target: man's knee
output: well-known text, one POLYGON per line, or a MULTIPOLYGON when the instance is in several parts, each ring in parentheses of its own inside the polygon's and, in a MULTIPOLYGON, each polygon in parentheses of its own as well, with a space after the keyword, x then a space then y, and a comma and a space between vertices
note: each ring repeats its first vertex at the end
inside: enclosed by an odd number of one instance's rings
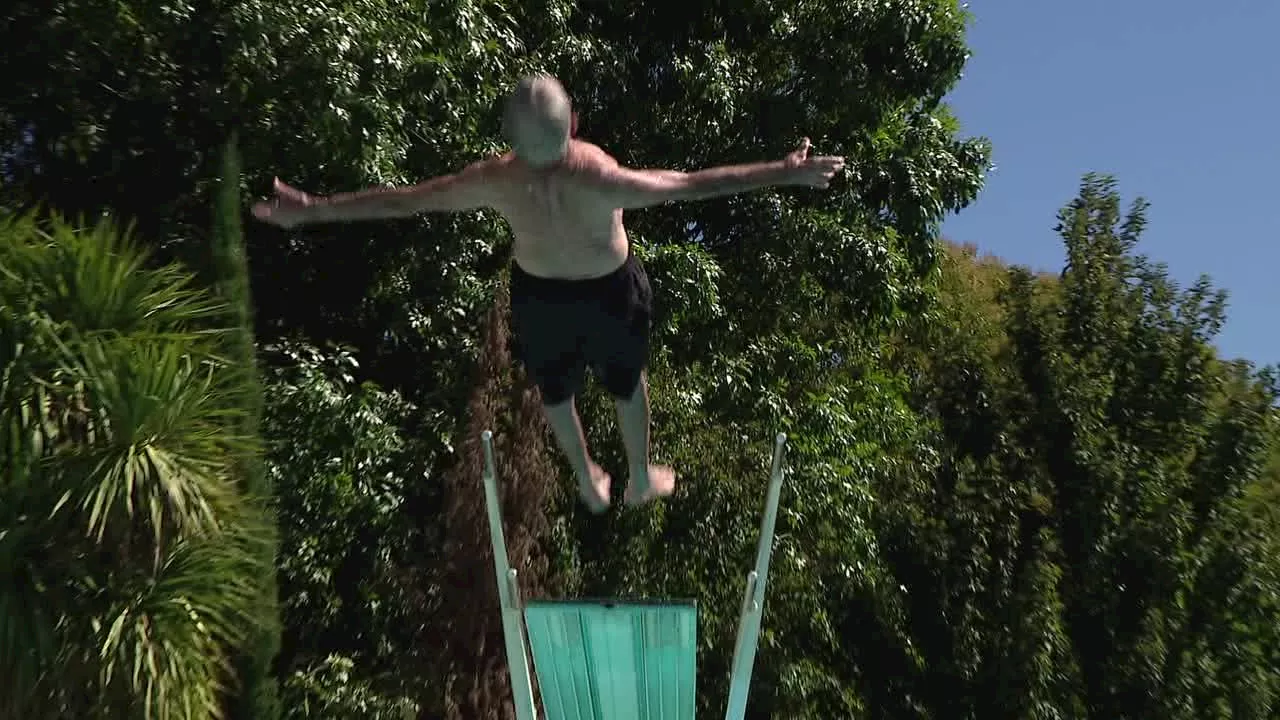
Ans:
POLYGON ((567 367, 563 364, 541 363, 525 367, 528 372, 527 378, 538 391, 542 405, 550 407, 571 403, 573 398, 581 389, 584 379, 584 371, 579 367, 567 367))
POLYGON ((642 368, 638 370, 616 371, 611 374, 604 384, 607 392, 617 401, 622 402, 634 401, 646 388, 645 374, 642 368))
POLYGON ((572 407, 576 390, 571 384, 556 380, 544 380, 537 383, 542 405, 549 411, 572 407))
POLYGON ((565 397, 557 397, 553 400, 544 394, 541 399, 544 410, 549 413, 558 413, 570 410, 574 407, 574 398, 572 395, 565 397))

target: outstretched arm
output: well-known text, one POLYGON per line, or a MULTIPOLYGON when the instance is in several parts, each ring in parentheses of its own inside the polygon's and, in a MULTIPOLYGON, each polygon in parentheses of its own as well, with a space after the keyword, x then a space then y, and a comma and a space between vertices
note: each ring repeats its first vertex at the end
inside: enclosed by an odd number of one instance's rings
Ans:
POLYGON ((312 196, 289 186, 277 179, 275 183, 276 198, 255 204, 253 212, 259 219, 286 227, 309 223, 406 217, 426 211, 464 211, 488 206, 491 200, 485 163, 476 163, 458 173, 434 178, 413 186, 378 188, 323 197, 312 196))
POLYGON ((793 174, 783 161, 767 162, 721 166, 689 172, 662 170, 640 170, 647 178, 640 181, 652 186, 656 181, 658 194, 667 196, 673 201, 696 201, 763 189, 767 187, 790 184, 793 174))
POLYGON ((629 169, 613 164, 603 168, 602 189, 614 205, 626 209, 648 207, 674 201, 690 201, 730 195, 781 185, 799 185, 825 188, 836 172, 843 168, 844 158, 834 156, 808 157, 809 141, 805 139, 798 150, 779 161, 716 167, 692 172, 629 169))

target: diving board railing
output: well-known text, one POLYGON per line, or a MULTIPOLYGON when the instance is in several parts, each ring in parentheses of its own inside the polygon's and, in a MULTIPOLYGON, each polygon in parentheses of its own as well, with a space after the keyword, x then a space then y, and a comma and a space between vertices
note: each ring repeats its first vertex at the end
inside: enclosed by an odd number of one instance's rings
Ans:
POLYGON ((754 569, 748 573, 742 604, 731 670, 729 696, 725 716, 726 720, 741 720, 745 714, 750 685, 762 622, 765 594, 783 478, 783 460, 786 438, 785 434, 779 433, 775 440, 770 479, 758 543, 754 569))
MULTIPOLYGON (((693 601, 636 601, 624 600, 524 601, 519 591, 517 571, 509 566, 503 529, 491 432, 485 431, 481 437, 485 462, 484 484, 505 641, 517 720, 537 720, 530 663, 536 672, 546 720, 693 720, 696 707, 696 606, 693 601)), ((762 622, 766 585, 784 469, 783 460, 786 438, 781 432, 775 440, 770 478, 754 568, 748 573, 733 656, 726 720, 743 720, 762 622)))
POLYGON ((525 626, 517 572, 509 563, 496 480, 496 466, 492 445, 492 433, 486 429, 481 436, 485 464, 484 487, 500 604, 505 644, 511 678, 517 720, 536 720, 536 713, 526 645, 525 626))

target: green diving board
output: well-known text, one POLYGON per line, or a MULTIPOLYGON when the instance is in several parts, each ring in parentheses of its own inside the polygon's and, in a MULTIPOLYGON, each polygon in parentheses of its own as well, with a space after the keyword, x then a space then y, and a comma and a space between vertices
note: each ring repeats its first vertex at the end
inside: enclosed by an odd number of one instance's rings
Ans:
MULTIPOLYGON (((697 608, 693 601, 580 600, 566 601, 524 601, 518 588, 518 572, 509 565, 502 523, 490 431, 485 431, 481 436, 485 461, 484 484, 505 641, 517 720, 694 720, 696 705, 697 608), (536 671, 544 715, 538 715, 533 692, 532 673, 536 671)), ((754 568, 748 572, 732 665, 725 720, 743 720, 762 621, 767 576, 782 482, 785 434, 776 437, 770 478, 754 568)))
POLYGON ((568 720, 645 720, 649 718, 692 720, 695 708, 696 644, 697 607, 691 601, 670 603, 553 601, 527 603, 524 613, 530 647, 546 717, 568 720))

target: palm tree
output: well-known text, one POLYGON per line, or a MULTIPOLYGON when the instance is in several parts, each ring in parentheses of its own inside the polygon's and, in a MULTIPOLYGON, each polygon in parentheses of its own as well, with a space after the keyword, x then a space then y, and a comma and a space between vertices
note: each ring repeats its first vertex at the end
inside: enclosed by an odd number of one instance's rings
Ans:
POLYGON ((213 328, 226 312, 178 266, 153 268, 127 235, 107 222, 81 230, 60 219, 0 215, 0 578, 0 678, 0 717, 53 718, 218 718, 235 681, 229 659, 256 627, 259 578, 270 572, 267 520, 258 503, 249 501, 238 483, 237 470, 255 451, 255 439, 240 431, 245 381, 227 358, 230 332, 213 328))

